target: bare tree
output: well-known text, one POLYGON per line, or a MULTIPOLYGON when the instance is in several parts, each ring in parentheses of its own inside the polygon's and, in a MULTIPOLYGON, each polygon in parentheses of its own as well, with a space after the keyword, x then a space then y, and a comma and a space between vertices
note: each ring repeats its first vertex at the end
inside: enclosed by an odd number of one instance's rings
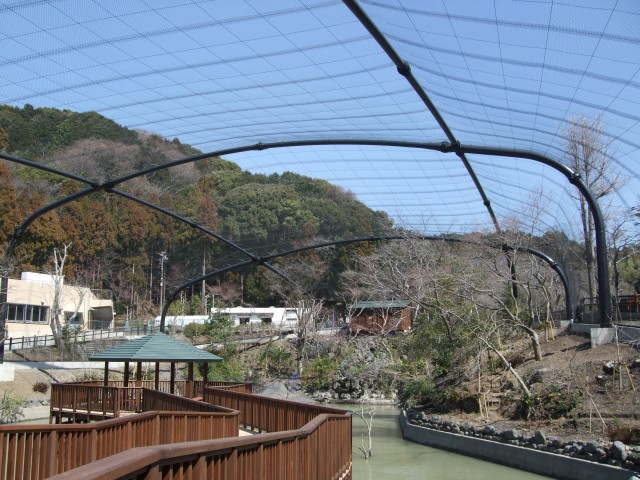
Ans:
MULTIPOLYGON (((610 142, 607 141, 601 119, 590 120, 584 115, 571 121, 566 133, 565 162, 574 172, 580 175, 585 185, 597 200, 606 197, 622 186, 623 181, 619 172, 616 168, 609 152, 610 142)), ((594 266, 595 258, 595 230, 592 214, 585 198, 581 195, 577 195, 580 206, 584 245, 584 252, 587 270, 588 293, 590 297, 595 297, 596 274, 594 266)))
POLYGON ((67 252, 70 245, 66 244, 61 253, 56 247, 53 252, 54 272, 52 276, 54 284, 54 295, 51 307, 50 325, 56 345, 59 349, 63 349, 65 345, 63 340, 61 315, 62 317, 62 302, 61 300, 63 280, 63 271, 67 256, 67 252))
POLYGON ((279 276, 270 271, 270 284, 273 292, 280 296, 287 305, 295 307, 298 318, 295 344, 296 366, 298 375, 302 375, 305 356, 311 338, 315 335, 324 305, 324 300, 316 298, 311 292, 319 280, 323 278, 328 266, 327 262, 322 262, 316 254, 291 258, 277 266, 278 271, 283 275, 279 276))
MULTIPOLYGON (((397 241, 379 249, 375 255, 358 259, 358 269, 347 274, 347 279, 376 294, 408 299, 427 312, 426 322, 441 322, 450 338, 455 341, 457 336, 464 335, 464 349, 468 355, 476 355, 479 351, 488 350, 494 353, 515 378, 525 395, 531 395, 527 386, 519 376, 502 350, 503 340, 513 336, 518 329, 530 338, 535 358, 542 359, 538 334, 532 324, 533 316, 534 294, 540 294, 537 277, 528 275, 524 283, 522 273, 515 277, 500 249, 482 246, 481 239, 474 239, 471 243, 455 242, 426 242, 418 237, 409 237, 402 241, 397 241), (512 285, 515 280, 525 293, 522 300, 517 299, 512 285)), ((516 263, 527 256, 516 250, 508 261, 516 263)), ((534 271, 541 275, 540 271, 528 266, 525 272, 534 271)))
POLYGON ((372 455, 373 446, 372 437, 373 419, 377 410, 369 405, 369 408, 367 412, 365 412, 364 401, 361 401, 361 409, 358 415, 361 418, 365 425, 367 430, 366 438, 367 440, 365 444, 365 434, 361 434, 361 444, 356 446, 363 454, 365 459, 369 459, 372 455))

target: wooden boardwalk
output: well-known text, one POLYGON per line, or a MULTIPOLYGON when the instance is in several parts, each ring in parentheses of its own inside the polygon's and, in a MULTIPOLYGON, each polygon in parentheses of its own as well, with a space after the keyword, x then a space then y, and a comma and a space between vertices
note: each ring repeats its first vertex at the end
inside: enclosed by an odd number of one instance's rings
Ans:
POLYGON ((351 413, 324 407, 252 395, 250 384, 197 385, 195 389, 203 392, 202 401, 140 387, 119 387, 74 383, 55 385, 52 389, 51 418, 52 424, 0 426, 0 480, 51 479, 63 480, 177 479, 216 478, 230 480, 257 478, 264 480, 299 479, 322 480, 351 478, 351 413), (72 422, 62 424, 61 419, 72 422))

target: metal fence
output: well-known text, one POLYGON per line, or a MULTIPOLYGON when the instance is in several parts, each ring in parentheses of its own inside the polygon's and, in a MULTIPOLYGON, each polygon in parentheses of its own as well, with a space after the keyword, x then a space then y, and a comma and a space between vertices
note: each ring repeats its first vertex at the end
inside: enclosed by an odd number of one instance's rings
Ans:
MULTIPOLYGON (((112 338, 122 338, 128 336, 139 336, 157 332, 158 327, 148 326, 140 326, 138 327, 126 327, 111 329, 88 330, 78 331, 74 333, 66 343, 85 343, 100 340, 104 340, 112 338)), ((55 346, 55 337, 51 335, 33 336, 29 336, 5 339, 4 344, 5 351, 11 351, 29 349, 40 347, 51 347, 55 346)))

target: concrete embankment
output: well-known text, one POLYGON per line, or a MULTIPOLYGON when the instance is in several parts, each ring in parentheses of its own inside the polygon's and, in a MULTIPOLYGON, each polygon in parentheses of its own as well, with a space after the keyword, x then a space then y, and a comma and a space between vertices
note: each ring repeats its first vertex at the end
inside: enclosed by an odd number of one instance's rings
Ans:
POLYGON ((629 480, 635 478, 634 473, 626 469, 527 448, 432 429, 411 424, 404 410, 399 417, 404 439, 418 443, 504 465, 562 480, 629 480))

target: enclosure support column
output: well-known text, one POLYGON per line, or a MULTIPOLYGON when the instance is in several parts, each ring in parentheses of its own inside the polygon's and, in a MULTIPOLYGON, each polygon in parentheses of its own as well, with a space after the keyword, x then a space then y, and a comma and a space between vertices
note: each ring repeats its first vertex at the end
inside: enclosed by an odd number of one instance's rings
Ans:
POLYGON ((108 386, 109 378, 109 362, 107 361, 105 362, 104 373, 103 382, 103 386, 107 387, 108 386))

